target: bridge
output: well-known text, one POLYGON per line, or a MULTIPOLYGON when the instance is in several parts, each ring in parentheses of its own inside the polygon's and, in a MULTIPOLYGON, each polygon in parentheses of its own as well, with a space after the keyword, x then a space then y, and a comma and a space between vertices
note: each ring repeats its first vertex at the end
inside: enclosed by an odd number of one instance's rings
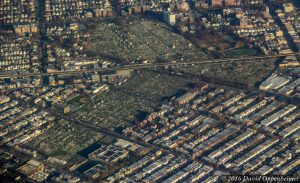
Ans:
POLYGON ((85 73, 103 72, 107 71, 126 70, 134 69, 134 70, 138 69, 153 68, 161 67, 178 66, 186 65, 209 64, 231 63, 237 62, 240 63, 242 62, 247 63, 250 61, 258 61, 262 62, 271 61, 276 58, 296 55, 300 55, 300 52, 296 52, 292 53, 280 54, 275 55, 253 56, 249 57, 233 58, 212 59, 208 59, 189 61, 170 62, 156 63, 152 63, 134 64, 117 66, 104 69, 90 69, 84 70, 62 71, 57 71, 49 73, 33 73, 11 74, 0 74, 0 79, 11 78, 33 77, 43 76, 60 75, 73 75, 85 73))

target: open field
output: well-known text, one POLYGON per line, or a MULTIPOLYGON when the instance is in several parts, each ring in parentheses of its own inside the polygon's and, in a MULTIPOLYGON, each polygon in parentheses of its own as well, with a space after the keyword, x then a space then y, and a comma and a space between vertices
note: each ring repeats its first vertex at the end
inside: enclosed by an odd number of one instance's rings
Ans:
POLYGON ((253 56, 257 55, 257 51, 253 49, 249 48, 245 46, 242 47, 234 49, 227 50, 223 52, 224 56, 230 58, 236 57, 247 56, 253 56))

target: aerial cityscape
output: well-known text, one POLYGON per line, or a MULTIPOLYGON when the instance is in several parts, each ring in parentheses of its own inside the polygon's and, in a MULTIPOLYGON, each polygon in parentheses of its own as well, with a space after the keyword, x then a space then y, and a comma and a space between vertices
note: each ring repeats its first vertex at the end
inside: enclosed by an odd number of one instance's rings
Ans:
POLYGON ((300 0, 0 0, 0 183, 28 182, 59 183, 185 183, 196 182, 211 183, 225 182, 300 182, 300 0))

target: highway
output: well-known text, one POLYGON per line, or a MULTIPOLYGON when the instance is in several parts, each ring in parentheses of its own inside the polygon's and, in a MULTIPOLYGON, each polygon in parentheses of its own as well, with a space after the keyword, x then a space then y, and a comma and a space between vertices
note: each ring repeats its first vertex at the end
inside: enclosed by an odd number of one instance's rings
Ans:
POLYGON ((262 62, 271 61, 268 59, 271 59, 288 56, 296 55, 300 55, 300 52, 293 52, 295 53, 279 54, 275 55, 255 56, 250 57, 234 58, 211 59, 208 59, 189 61, 172 62, 156 63, 132 64, 128 65, 123 65, 109 68, 105 69, 93 69, 85 70, 63 71, 59 71, 48 73, 36 73, 14 74, 0 74, 0 79, 11 78, 33 77, 41 76, 58 75, 74 75, 84 73, 102 72, 109 71, 123 70, 134 69, 141 69, 150 68, 163 67, 174 66, 187 65, 206 64, 210 64, 229 63, 238 62, 257 61, 262 62))

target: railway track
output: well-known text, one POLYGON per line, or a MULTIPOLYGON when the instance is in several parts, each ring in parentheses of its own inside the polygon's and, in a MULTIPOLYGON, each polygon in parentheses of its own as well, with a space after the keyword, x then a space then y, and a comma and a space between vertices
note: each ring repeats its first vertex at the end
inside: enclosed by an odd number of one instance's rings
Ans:
POLYGON ((208 64, 230 63, 238 62, 242 62, 255 61, 265 62, 270 61, 270 59, 296 55, 300 55, 300 52, 296 52, 294 53, 281 54, 273 55, 260 56, 248 57, 238 58, 214 59, 196 60, 192 61, 172 62, 156 63, 152 63, 134 64, 117 66, 105 69, 91 69, 85 70, 63 71, 59 71, 48 73, 41 73, 9 74, 0 74, 0 79, 11 78, 33 77, 43 76, 58 75, 73 75, 85 73, 103 72, 108 71, 124 70, 128 70, 132 69, 134 70, 150 68, 162 67, 177 66, 187 65, 208 64))

